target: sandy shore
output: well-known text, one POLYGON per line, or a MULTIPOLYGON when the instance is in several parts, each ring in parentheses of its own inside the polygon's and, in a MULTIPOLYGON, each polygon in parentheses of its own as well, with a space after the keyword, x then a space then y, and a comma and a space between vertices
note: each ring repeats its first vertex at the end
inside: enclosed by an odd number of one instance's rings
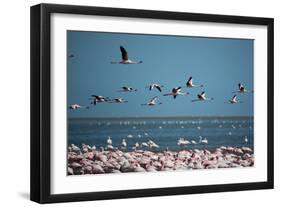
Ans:
POLYGON ((184 150, 176 152, 171 151, 157 152, 138 150, 131 152, 124 152, 119 150, 111 151, 87 150, 82 152, 79 150, 69 150, 68 155, 68 175, 96 174, 109 173, 140 172, 148 172, 165 171, 182 170, 203 169, 220 168, 243 167, 249 167, 254 165, 254 157, 252 149, 244 147, 240 148, 224 147, 220 147, 213 151, 203 150, 184 150))

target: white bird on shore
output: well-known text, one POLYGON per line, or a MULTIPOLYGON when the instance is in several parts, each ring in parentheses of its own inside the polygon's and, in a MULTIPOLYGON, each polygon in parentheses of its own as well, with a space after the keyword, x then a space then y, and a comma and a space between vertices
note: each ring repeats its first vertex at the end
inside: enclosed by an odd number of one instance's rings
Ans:
POLYGON ((80 152, 82 150, 80 148, 73 144, 71 144, 72 151, 75 152, 80 152))
POLYGON ((193 144, 197 144, 198 143, 194 140, 191 140, 192 145, 193 144))
POLYGON ((248 139, 246 135, 244 139, 245 143, 248 143, 248 139))
POLYGON ((149 146, 146 142, 142 142, 144 143, 141 143, 140 147, 144 147, 142 146, 146 147, 150 147, 149 146))
POLYGON ((150 106, 161 105, 162 103, 161 102, 159 103, 156 102, 158 98, 157 96, 156 96, 152 98, 149 102, 145 104, 140 104, 143 106, 150 106))
POLYGON ((243 102, 237 100, 237 95, 235 95, 231 98, 233 99, 231 99, 224 103, 234 104, 241 103, 243 102))
POLYGON ((161 85, 155 83, 148 86, 148 87, 150 91, 154 89, 155 88, 160 92, 162 92, 162 89, 161 88, 165 86, 161 85))
POLYGON ((126 149, 127 145, 126 140, 124 139, 122 139, 121 148, 126 149))
POLYGON ((181 146, 185 146, 191 143, 187 140, 183 138, 179 138, 177 142, 177 145, 181 146))
POLYGON ((112 145, 112 141, 110 135, 107 140, 107 143, 108 145, 112 145))
POLYGON ((206 98, 206 94, 204 90, 202 93, 197 95, 197 98, 199 99, 192 100, 192 102, 201 101, 211 101, 215 99, 213 98, 206 98))
POLYGON ((238 91, 234 91, 233 93, 243 93, 241 94, 248 93, 253 93, 253 91, 250 91, 246 90, 245 86, 244 88, 244 84, 243 86, 240 82, 238 85, 238 91))
POLYGON ((138 142, 136 142, 134 146, 133 145, 132 149, 137 150, 140 146, 138 142))
POLYGON ((186 86, 189 88, 199 87, 203 87, 202 83, 201 85, 194 85, 193 82, 192 77, 193 76, 189 77, 188 82, 187 80, 186 86))
POLYGON ((118 64, 116 63, 123 64, 139 64, 143 62, 141 61, 133 61, 128 58, 128 54, 127 52, 123 46, 120 46, 121 56, 122 54, 122 60, 119 62, 112 61, 111 64, 118 64))
POLYGON ((120 88, 122 89, 118 92, 135 92, 138 90, 136 89, 131 88, 133 87, 124 86, 120 88))
POLYGON ((189 93, 185 93, 181 92, 181 88, 183 87, 175 87, 177 88, 173 88, 171 93, 165 94, 163 95, 166 96, 173 96, 173 97, 175 100, 177 96, 180 95, 189 95, 189 93))
POLYGON ((151 148, 159 148, 159 145, 158 145, 154 142, 151 140, 150 139, 147 143, 150 149, 151 148))
POLYGON ((208 144, 208 142, 207 138, 202 139, 202 136, 199 136, 200 139, 199 142, 200 143, 208 144))

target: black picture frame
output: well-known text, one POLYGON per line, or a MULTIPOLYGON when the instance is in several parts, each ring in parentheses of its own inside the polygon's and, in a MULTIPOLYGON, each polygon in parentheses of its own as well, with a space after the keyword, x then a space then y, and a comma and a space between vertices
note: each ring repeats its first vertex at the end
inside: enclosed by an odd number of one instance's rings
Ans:
POLYGON ((140 197, 203 193, 231 191, 251 190, 260 189, 272 189, 274 186, 274 150, 273 144, 274 128, 274 70, 273 72, 274 62, 274 19, 268 18, 237 16, 173 12, 162 11, 142 10, 80 6, 47 4, 40 4, 31 7, 31 60, 31 149, 30 200, 41 203, 81 201, 140 197), (51 184, 51 179, 50 175, 51 165, 50 157, 51 145, 50 141, 51 119, 50 109, 51 105, 51 88, 50 82, 51 78, 50 63, 50 34, 51 28, 50 15, 53 13, 61 13, 91 15, 122 17, 147 18, 155 19, 176 20, 200 22, 242 24, 267 26, 267 39, 268 43, 267 54, 268 61, 267 66, 268 83, 267 88, 267 110, 268 114, 267 121, 267 182, 256 182, 232 184, 209 185, 199 186, 177 187, 114 191, 98 192, 91 192, 68 194, 50 194, 51 184))

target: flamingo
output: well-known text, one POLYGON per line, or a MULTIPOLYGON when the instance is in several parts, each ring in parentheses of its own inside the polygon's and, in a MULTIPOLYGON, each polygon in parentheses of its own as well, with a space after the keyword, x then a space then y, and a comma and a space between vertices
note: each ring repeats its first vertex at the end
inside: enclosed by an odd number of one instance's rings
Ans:
POLYGON ((150 147, 149 146, 146 142, 142 142, 144 143, 141 143, 140 147, 144 147, 142 146, 146 147, 150 147))
POLYGON ((181 90, 182 87, 175 87, 177 88, 173 88, 171 93, 165 94, 163 95, 166 96, 170 96, 170 95, 174 97, 172 98, 176 99, 177 96, 180 95, 189 95, 189 93, 182 93, 181 90))
POLYGON ((126 103, 129 101, 122 99, 124 98, 114 98, 116 99, 112 99, 110 103, 126 103))
POLYGON ((140 105, 147 106, 145 105, 150 106, 154 106, 158 104, 159 105, 163 104, 161 102, 159 103, 156 102, 158 97, 156 96, 152 98, 149 102, 145 104, 142 104, 140 105))
POLYGON ((134 146, 133 145, 132 149, 137 150, 140 146, 138 142, 136 142, 134 146))
POLYGON ((195 145, 196 144, 198 143, 194 140, 191 140, 191 143, 195 145))
POLYGON ((159 148, 159 145, 158 145, 154 142, 151 140, 150 139, 147 143, 150 149, 151 148, 159 148))
POLYGON ((189 141, 184 139, 185 138, 179 138, 178 142, 177 140, 177 145, 181 146, 185 146, 191 143, 189 141))
POLYGON ((199 142, 200 143, 208 144, 208 142, 207 138, 202 139, 202 136, 199 136, 200 139, 199 142))
POLYGON ((107 143, 108 145, 112 145, 112 141, 110 135, 107 140, 107 143))
POLYGON ((254 91, 250 91, 246 90, 247 89, 243 86, 245 85, 242 85, 240 82, 238 85, 239 90, 237 91, 232 92, 235 93, 241 93, 241 94, 253 92, 254 91))
POLYGON ((237 100, 237 95, 236 94, 232 97, 233 98, 227 101, 229 102, 225 102, 231 104, 243 103, 241 101, 237 100))
POLYGON ((122 139, 121 148, 126 149, 127 145, 126 140, 124 139, 122 139))
POLYGON ((162 89, 160 88, 165 87, 163 85, 159 85, 159 84, 154 83, 148 86, 148 87, 150 91, 154 89, 155 88, 160 92, 162 92, 162 89))
POLYGON ((193 82, 192 77, 193 76, 189 77, 188 82, 187 80, 186 86, 189 88, 199 87, 203 87, 202 83, 201 85, 194 85, 193 82))
POLYGON ((122 60, 119 62, 112 61, 111 64, 117 64, 115 63, 124 64, 139 64, 143 62, 141 61, 133 61, 128 58, 128 54, 124 47, 122 46, 120 46, 120 50, 122 55, 122 60))
POLYGON ((105 102, 109 101, 109 97, 106 97, 98 95, 91 95, 92 98, 89 99, 93 99, 93 102, 90 103, 95 105, 100 102, 105 102))
POLYGON ((70 105, 69 108, 69 109, 74 110, 80 109, 83 108, 89 109, 88 105, 87 107, 76 104, 72 104, 74 105, 70 105))
POLYGON ((122 89, 118 92, 133 92, 137 91, 137 89, 133 89, 132 87, 124 86, 120 88, 122 89))
POLYGON ((72 151, 78 153, 76 152, 81 152, 81 149, 75 145, 73 144, 71 144, 72 151))
POLYGON ((201 101, 211 101, 215 99, 213 98, 206 98, 206 94, 204 90, 202 93, 197 95, 198 99, 192 100, 192 102, 201 101))

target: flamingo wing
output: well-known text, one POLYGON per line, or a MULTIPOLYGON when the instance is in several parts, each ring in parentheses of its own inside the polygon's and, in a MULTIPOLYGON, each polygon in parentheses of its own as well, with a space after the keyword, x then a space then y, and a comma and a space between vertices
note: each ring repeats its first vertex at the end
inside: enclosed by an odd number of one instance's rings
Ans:
POLYGON ((158 85, 154 86, 161 92, 162 92, 161 87, 158 85))
POLYGON ((192 85, 192 77, 193 76, 189 77, 188 82, 187 80, 187 85, 192 85))
POLYGON ((157 96, 153 97, 150 101, 151 102, 155 102, 156 101, 158 97, 157 96))
POLYGON ((128 54, 124 47, 120 46, 120 48, 122 55, 122 60, 128 60, 128 54))

